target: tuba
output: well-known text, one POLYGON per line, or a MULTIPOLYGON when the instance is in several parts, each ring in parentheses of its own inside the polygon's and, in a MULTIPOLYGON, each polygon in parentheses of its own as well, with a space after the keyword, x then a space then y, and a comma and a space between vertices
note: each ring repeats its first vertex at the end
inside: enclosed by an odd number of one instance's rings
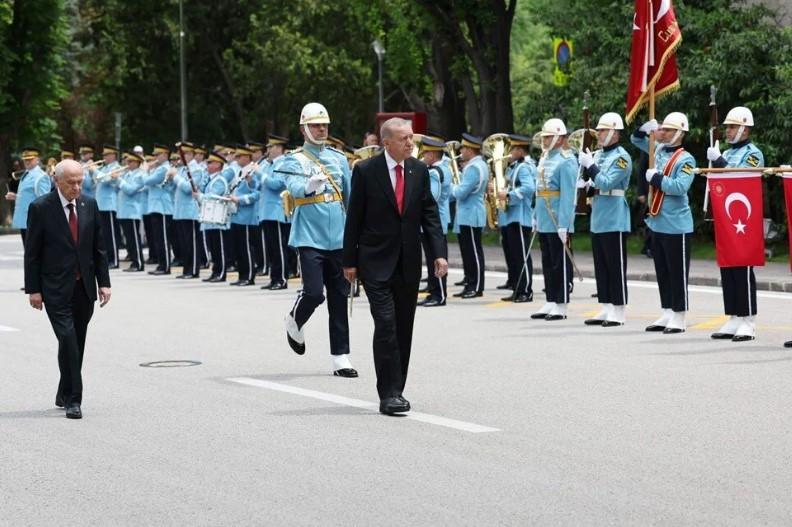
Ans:
POLYGON ((460 181, 460 171, 458 161, 460 154, 457 154, 462 144, 458 141, 447 141, 445 145, 444 153, 449 157, 450 163, 450 168, 452 176, 452 185, 458 185, 460 181))
POLYGON ((421 134, 413 134, 412 138, 413 146, 412 155, 415 159, 420 160, 423 153, 422 144, 423 139, 425 136, 421 134))
POLYGON ((597 135, 595 130, 582 128, 575 131, 570 134, 567 139, 567 144, 572 151, 576 154, 582 151, 584 147, 584 144, 597 144, 597 135), (588 131, 589 139, 585 137, 588 131))
POLYGON ((359 162, 366 159, 373 157, 380 153, 381 149, 378 145, 371 145, 365 147, 359 148, 354 151, 354 155, 356 159, 352 162, 352 169, 359 162))
POLYGON ((490 169, 490 178, 492 185, 492 192, 487 191, 485 199, 487 210, 488 223, 491 229, 497 227, 497 212, 507 210, 507 202, 498 197, 499 192, 507 188, 508 184, 506 177, 506 171, 510 157, 511 147, 511 141, 508 134, 492 134, 484 140, 482 144, 482 153, 488 158, 488 162, 490 169))

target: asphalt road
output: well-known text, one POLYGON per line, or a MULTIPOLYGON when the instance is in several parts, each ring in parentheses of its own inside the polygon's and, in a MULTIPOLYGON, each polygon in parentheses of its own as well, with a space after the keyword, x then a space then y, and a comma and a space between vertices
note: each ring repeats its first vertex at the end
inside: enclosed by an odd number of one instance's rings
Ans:
POLYGON ((21 250, 17 236, 0 238, 0 364, 4 398, 0 404, 0 524, 9 525, 351 525, 789 525, 792 521, 792 424, 792 352, 781 345, 792 336, 791 294, 759 292, 758 340, 744 344, 711 341, 708 335, 722 323, 720 290, 692 286, 689 330, 679 335, 646 334, 643 329, 659 312, 656 285, 631 282, 627 325, 617 328, 585 327, 582 321, 596 312, 591 279, 576 285, 569 320, 552 323, 527 319, 541 303, 514 305, 498 302, 502 273, 488 273, 486 297, 434 309, 420 308, 406 396, 414 406, 411 418, 385 417, 373 410, 377 401, 370 343, 373 328, 365 296, 356 301, 351 325, 352 363, 361 372, 358 379, 333 378, 327 342, 327 315, 322 305, 307 327, 307 355, 298 357, 289 350, 281 324, 299 285, 277 292, 113 271, 112 303, 97 312, 90 327, 84 370, 84 419, 70 421, 53 405, 57 379, 56 342, 45 315, 30 308, 22 292, 21 250), (144 368, 142 362, 191 359, 202 363, 193 367, 144 368))

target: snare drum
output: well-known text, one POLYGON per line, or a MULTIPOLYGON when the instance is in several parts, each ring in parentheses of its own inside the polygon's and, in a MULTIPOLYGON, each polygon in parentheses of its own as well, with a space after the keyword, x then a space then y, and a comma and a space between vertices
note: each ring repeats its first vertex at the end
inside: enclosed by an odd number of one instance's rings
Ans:
POLYGON ((199 212, 199 221, 206 224, 223 226, 227 225, 230 217, 230 202, 222 200, 209 198, 202 201, 199 212))

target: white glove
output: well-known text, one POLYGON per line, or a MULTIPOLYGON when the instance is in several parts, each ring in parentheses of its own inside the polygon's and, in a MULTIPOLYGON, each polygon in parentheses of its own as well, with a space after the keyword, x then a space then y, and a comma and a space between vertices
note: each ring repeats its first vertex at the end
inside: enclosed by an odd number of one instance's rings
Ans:
POLYGON ((653 168, 651 168, 646 170, 646 178, 647 182, 651 182, 652 178, 658 173, 657 169, 653 168))
POLYGON ((718 160, 722 155, 720 151, 717 141, 714 146, 707 148, 707 159, 713 162, 718 160))
POLYGON ((586 189, 593 186, 594 184, 592 180, 590 179, 586 181, 582 179, 578 179, 576 186, 579 189, 586 189))
POLYGON ((589 148, 587 148, 585 152, 580 151, 578 158, 579 164, 587 169, 594 163, 593 156, 589 148))
POLYGON ((311 194, 317 192, 323 192, 325 184, 327 181, 327 177, 323 174, 316 174, 310 177, 306 185, 305 192, 307 194, 311 194))
POLYGON ((564 228, 559 228, 557 232, 560 240, 564 245, 567 241, 568 233, 568 229, 564 228))
POLYGON ((658 130, 658 124, 656 119, 651 119, 653 120, 648 121, 639 127, 639 131, 649 134, 654 131, 658 130))
POLYGON ((536 216, 532 217, 532 229, 535 230, 537 229, 538 225, 536 217, 534 217, 536 216))

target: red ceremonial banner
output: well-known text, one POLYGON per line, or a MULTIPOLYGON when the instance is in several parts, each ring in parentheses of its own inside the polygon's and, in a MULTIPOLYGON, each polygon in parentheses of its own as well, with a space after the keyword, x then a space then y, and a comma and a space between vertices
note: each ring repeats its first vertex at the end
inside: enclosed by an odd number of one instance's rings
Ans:
POLYGON ((761 173, 732 173, 727 175, 708 175, 708 182, 715 229, 717 264, 720 267, 765 266, 763 220, 763 207, 761 173))
MULTIPOLYGON (((784 191, 786 208, 788 225, 789 237, 790 243, 790 247, 792 247, 792 177, 783 177, 784 191)), ((792 259, 790 259, 790 269, 792 272, 792 259)))
POLYGON ((682 39, 681 32, 673 10, 672 0, 635 0, 635 11, 633 26, 630 67, 630 75, 628 83, 626 121, 630 122, 638 111, 648 102, 649 92, 653 86, 656 98, 679 87, 679 80, 675 56, 675 52, 682 39))

